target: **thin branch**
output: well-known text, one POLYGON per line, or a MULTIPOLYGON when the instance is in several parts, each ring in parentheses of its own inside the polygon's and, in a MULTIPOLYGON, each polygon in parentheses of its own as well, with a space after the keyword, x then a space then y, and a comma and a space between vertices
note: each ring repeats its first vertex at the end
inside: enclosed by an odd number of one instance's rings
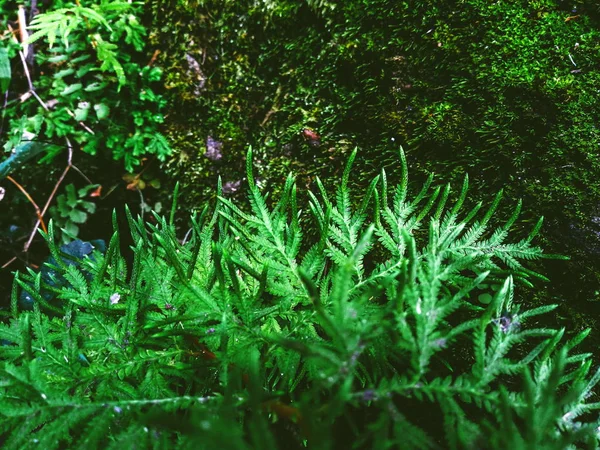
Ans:
POLYGON ((12 258, 0 267, 0 269, 4 269, 6 268, 16 260, 17 258, 18 257, 14 256, 12 258))
MULTIPOLYGON (((67 165, 59 178, 52 191, 41 213, 42 218, 47 211, 59 188, 71 167, 72 167, 72 161, 73 149, 71 143, 68 138, 65 138, 67 144, 68 150, 68 160, 67 165)), ((38 229, 40 225, 39 219, 34 226, 29 238, 24 247, 24 251, 28 250, 38 229)))
POLYGON ((184 237, 182 243, 181 241, 181 245, 185 245, 187 242, 189 237, 193 230, 193 228, 190 228, 186 233, 184 237))
POLYGON ((150 60, 147 64, 147 66, 152 66, 153 64, 156 60, 161 51, 158 49, 156 49, 153 54, 150 60))
POLYGON ((141 189, 138 188, 137 190, 139 194, 140 198, 140 203, 141 215, 142 221, 144 218, 144 205, 145 207, 144 197, 142 193, 141 189))
POLYGON ((29 35, 27 30, 27 26, 25 14, 25 9, 23 5, 18 5, 18 17, 19 33, 23 50, 24 56, 27 57, 29 50, 29 45, 27 42, 29 35))
POLYGON ((43 215, 40 210, 37 204, 21 184, 20 184, 10 176, 5 177, 11 182, 25 195, 28 200, 33 206, 35 210, 38 220, 37 225, 41 225, 41 226, 45 233, 47 230, 45 224, 43 220, 43 215))
MULTIPOLYGON (((21 101, 24 101, 23 97, 29 94, 33 95, 45 110, 49 111, 48 107, 37 94, 34 87, 29 71, 25 56, 23 51, 19 50, 19 54, 28 83, 29 91, 21 96, 21 101)), ((16 43, 20 43, 16 37, 15 32, 12 27, 8 25, 9 30, 12 34, 13 39, 16 43)))
MULTIPOLYGON (((93 135, 95 135, 95 132, 91 129, 82 121, 78 121, 79 124, 84 130, 93 135)), ((75 119, 75 114, 67 108, 66 111, 71 117, 75 119)))
POLYGON ((78 167, 73 164, 71 164, 72 169, 73 169, 85 179, 88 183, 89 184, 94 184, 78 167))
MULTIPOLYGON (((31 93, 38 101, 46 111, 50 111, 48 107, 37 94, 33 89, 32 87, 31 93)), ((29 75, 27 70, 27 76, 29 79, 29 75)), ((26 63, 24 62, 23 62, 24 64, 26 63)))

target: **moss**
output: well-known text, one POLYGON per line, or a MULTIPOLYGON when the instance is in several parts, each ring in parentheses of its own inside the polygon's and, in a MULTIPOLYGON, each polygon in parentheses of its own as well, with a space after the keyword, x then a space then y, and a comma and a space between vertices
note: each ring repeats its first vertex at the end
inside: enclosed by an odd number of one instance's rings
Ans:
POLYGON ((503 188, 508 199, 524 198, 527 222, 542 214, 547 218, 544 234, 549 252, 575 254, 578 262, 562 265, 577 275, 564 276, 554 265, 547 266, 559 294, 573 298, 575 308, 586 309, 600 281, 596 266, 598 235, 591 218, 599 216, 600 170, 597 156, 599 137, 594 118, 600 116, 599 76, 594 71, 600 55, 600 14, 596 7, 587 3, 486 1, 482 0, 401 2, 381 0, 350 0, 333 8, 329 2, 176 1, 154 2, 156 39, 163 51, 158 61, 165 69, 171 102, 166 126, 176 153, 167 166, 168 174, 183 183, 188 210, 211 196, 217 174, 227 181, 243 180, 245 150, 249 144, 256 149, 259 178, 266 189, 277 186, 291 169, 298 173, 303 187, 317 174, 325 179, 339 171, 348 148, 361 147, 356 177, 367 181, 382 164, 393 181, 397 175, 396 149, 404 144, 415 179, 419 180, 432 171, 443 181, 458 183, 469 172, 475 200, 503 188), (208 135, 224 143, 224 159, 216 163, 203 156, 208 135), (197 93, 199 74, 190 67, 188 56, 197 61, 207 84, 197 93), (318 144, 302 136, 306 128, 319 135, 318 144))

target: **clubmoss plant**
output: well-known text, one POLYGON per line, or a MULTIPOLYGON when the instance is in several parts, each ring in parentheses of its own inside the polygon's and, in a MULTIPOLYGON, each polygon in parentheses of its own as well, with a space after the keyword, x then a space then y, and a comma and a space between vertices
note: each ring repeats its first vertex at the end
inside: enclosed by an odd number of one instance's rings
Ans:
POLYGON ((50 304, 36 292, 43 287, 41 277, 16 275, 11 319, 0 327, 0 337, 8 344, 0 347, 0 432, 4 448, 192 448, 196 449, 355 448, 522 448, 559 449, 598 446, 598 422, 592 389, 600 378, 587 354, 576 354, 573 349, 589 333, 585 330, 564 343, 564 331, 538 325, 536 317, 553 309, 553 304, 532 309, 519 304, 514 285, 542 277, 521 264, 544 255, 531 243, 542 222, 525 239, 506 241, 520 207, 501 228, 487 229, 500 196, 482 216, 478 206, 466 213, 461 209, 467 193, 468 180, 452 202, 449 186, 432 189, 431 178, 414 198, 409 196, 406 162, 402 152, 400 185, 389 188, 385 171, 373 180, 355 208, 348 187, 355 151, 332 198, 317 178, 317 193, 311 193, 310 215, 298 209, 294 179, 290 175, 274 208, 267 207, 267 197, 255 186, 251 150, 247 157, 250 213, 221 196, 211 213, 208 206, 192 218, 190 233, 181 241, 173 224, 175 201, 168 219, 156 216, 156 226, 127 215, 134 244, 131 264, 119 247, 120 235, 117 225, 105 255, 98 252, 78 265, 62 265, 50 224, 47 238, 59 272, 69 283, 55 292, 60 302, 50 304), (32 313, 17 309, 18 287, 29 289, 36 300, 32 313), (476 294, 492 281, 501 284, 488 305, 480 305, 476 294), (303 240, 303 230, 317 226, 319 237, 314 243, 303 240))

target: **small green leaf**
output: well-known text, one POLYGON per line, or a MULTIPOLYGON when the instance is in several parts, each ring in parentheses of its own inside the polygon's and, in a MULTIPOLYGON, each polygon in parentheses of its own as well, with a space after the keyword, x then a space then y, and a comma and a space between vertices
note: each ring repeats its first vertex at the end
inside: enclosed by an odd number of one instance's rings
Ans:
POLYGON ((69 220, 70 221, 67 221, 65 225, 64 230, 68 235, 76 237, 79 233, 79 228, 76 224, 69 220))
POLYGON ((60 95, 67 96, 65 95, 69 95, 83 88, 81 83, 77 83, 68 86, 62 91, 60 95))
POLYGON ((80 204, 81 207, 91 214, 95 213, 96 209, 96 204, 91 202, 82 201, 80 204))
POLYGON ((89 64, 87 64, 78 69, 76 73, 77 77, 80 78, 84 76, 89 72, 94 70, 95 68, 93 65, 89 64))
MULTIPOLYGON (((81 62, 85 61, 91 58, 91 55, 87 54, 85 54, 78 57, 71 59, 70 60, 70 64, 77 64, 81 62)), ((91 64, 87 67, 93 67, 93 64, 91 64)))
POLYGON ((68 56, 63 54, 59 54, 61 55, 54 56, 47 59, 47 62, 54 63, 59 63, 68 60, 68 56))
POLYGON ((68 205, 66 203, 66 198, 64 195, 60 195, 57 199, 57 209, 61 216, 63 217, 67 217, 70 209, 68 205))
POLYGON ((74 209, 69 213, 69 217, 72 222, 80 224, 85 223, 89 215, 85 212, 77 209, 74 209))
POLYGON ((488 304, 492 301, 493 297, 493 296, 488 293, 483 293, 485 294, 480 294, 478 297, 478 301, 483 304, 488 304))
POLYGON ((89 192, 99 187, 101 185, 97 184, 89 184, 91 185, 87 185, 82 188, 78 189, 77 194, 79 198, 83 198, 89 194, 89 192))
POLYGON ((73 68, 69 68, 69 69, 60 70, 53 75, 53 78, 57 79, 61 79, 67 76, 71 75, 76 72, 75 71, 73 68))
POLYGON ((77 206, 78 200, 75 191, 74 184, 70 184, 66 186, 66 203, 69 207, 74 208, 77 206))
POLYGON ((0 47, 0 92, 6 92, 10 83, 11 77, 11 72, 10 61, 7 49, 3 47, 0 47))
POLYGON ((90 107, 89 103, 85 102, 83 102, 79 104, 79 106, 75 111, 75 119, 78 121, 85 121, 87 118, 89 113, 90 107))
POLYGON ((94 104, 94 109, 96 112, 97 118, 100 120, 107 118, 110 112, 110 108, 105 104, 104 103, 100 103, 95 105, 94 104))
POLYGON ((87 92, 92 92, 104 89, 108 84, 109 83, 103 82, 95 82, 86 86, 84 89, 87 92))

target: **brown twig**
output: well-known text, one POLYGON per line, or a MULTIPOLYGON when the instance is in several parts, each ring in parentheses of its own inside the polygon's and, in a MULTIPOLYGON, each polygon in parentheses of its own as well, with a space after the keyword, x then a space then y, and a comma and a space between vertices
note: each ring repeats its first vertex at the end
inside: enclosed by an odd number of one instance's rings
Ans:
POLYGON ((10 176, 5 177, 11 182, 25 195, 28 200, 33 206, 35 210, 38 220, 37 224, 41 226, 45 233, 47 230, 45 224, 43 220, 43 215, 40 210, 37 204, 25 189, 25 188, 10 176))
MULTIPOLYGON (((67 165, 60 176, 51 193, 47 200, 45 205, 41 213, 42 218, 44 216, 53 200, 55 195, 71 167, 73 166, 72 161, 73 149, 71 144, 68 138, 65 138, 67 144, 68 150, 68 158, 67 165)), ((24 247, 24 251, 28 250, 34 238, 40 224, 40 220, 38 220, 35 225, 24 247)))
POLYGON ((4 269, 14 262, 17 258, 18 257, 14 256, 12 258, 3 265, 0 268, 0 269, 4 269))
POLYGON ((156 50, 155 50, 151 58, 147 64, 147 66, 152 66, 156 60, 161 51, 158 49, 156 50))

